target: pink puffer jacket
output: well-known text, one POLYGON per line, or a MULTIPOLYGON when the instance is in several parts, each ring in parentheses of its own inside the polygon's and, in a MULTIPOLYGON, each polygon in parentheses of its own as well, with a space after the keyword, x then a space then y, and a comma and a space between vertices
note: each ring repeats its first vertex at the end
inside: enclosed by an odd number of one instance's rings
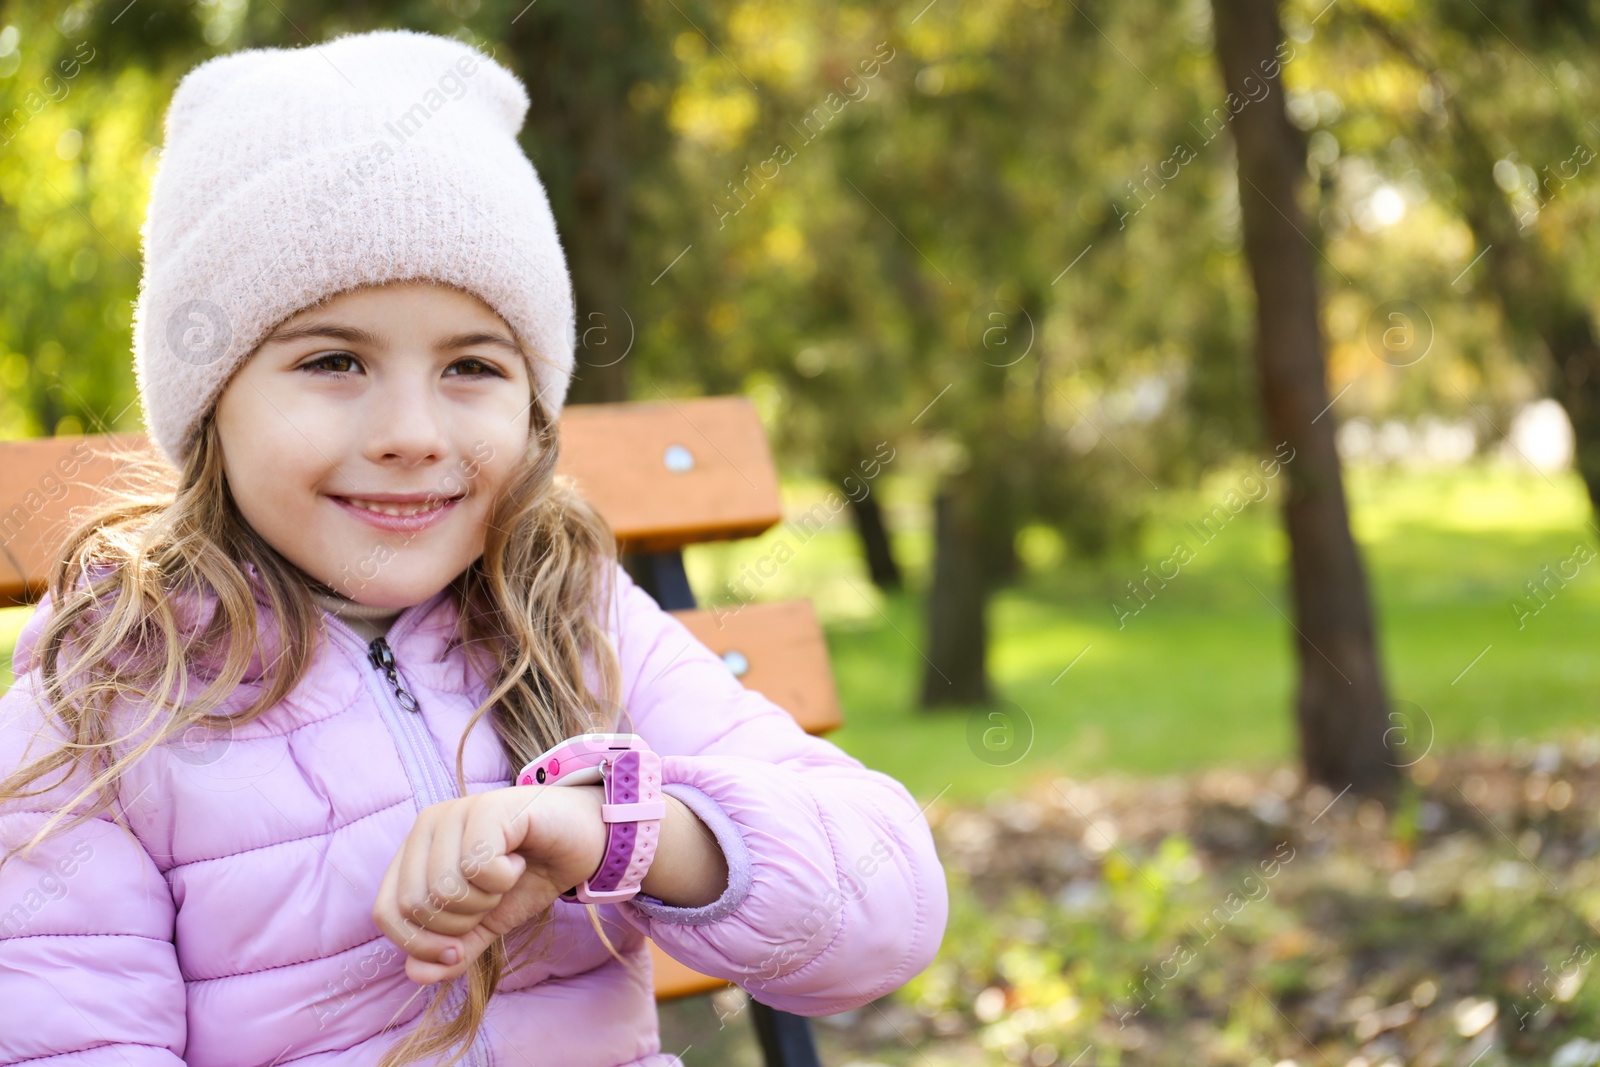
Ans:
MULTIPOLYGON (((230 736, 159 746, 121 782, 117 806, 133 835, 102 814, 0 869, 0 1062, 42 1064, 350 1067, 373 1063, 411 1027, 432 993, 405 978, 402 953, 380 934, 370 916, 380 879, 421 806, 455 796, 454 756, 465 722, 488 690, 449 641, 453 612, 447 590, 401 614, 387 636, 397 674, 380 671, 368 643, 332 615, 308 677, 286 700, 230 736), (416 697, 416 711, 403 710, 395 685, 416 697)), ((933 960, 948 918, 945 879, 925 820, 904 786, 800 730, 784 710, 739 683, 722 661, 617 568, 617 604, 609 623, 622 663, 624 703, 635 729, 663 756, 663 784, 714 831, 730 865, 730 884, 720 900, 699 909, 674 908, 646 898, 599 908, 610 940, 637 970, 618 964, 597 936, 582 905, 557 902, 553 946, 501 983, 466 1067, 678 1065, 676 1056, 661 1054, 645 936, 697 971, 734 980, 766 1004, 802 1015, 828 1014, 858 1006, 905 983, 933 960)), ((40 723, 34 647, 50 603, 45 598, 22 632, 13 663, 18 680, 0 700, 0 775, 16 769, 40 723)), ((472 792, 509 785, 513 774, 488 723, 481 720, 466 745, 465 776, 472 792)), ((0 812, 0 844, 14 849, 71 798, 65 784, 0 812)), ((244 707, 275 647, 263 606, 263 644, 231 706, 244 707)))

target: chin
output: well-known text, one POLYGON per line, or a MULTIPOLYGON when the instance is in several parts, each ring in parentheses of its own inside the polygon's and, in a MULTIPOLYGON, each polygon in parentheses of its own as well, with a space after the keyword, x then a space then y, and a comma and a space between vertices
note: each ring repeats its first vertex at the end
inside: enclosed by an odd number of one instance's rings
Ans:
POLYGON ((471 564, 470 559, 452 570, 437 566, 442 555, 436 548, 428 548, 426 561, 415 553, 409 558, 400 550, 368 544, 348 553, 334 548, 323 557, 344 560, 329 570, 318 566, 318 573, 313 573, 303 566, 297 566, 313 588, 321 588, 369 607, 401 610, 427 600, 453 582, 471 564), (407 563, 424 565, 420 567, 405 567, 407 563))
POLYGON ((442 576, 431 579, 418 579, 414 581, 398 581, 380 584, 376 581, 370 583, 350 598, 368 606, 400 611, 428 600, 448 585, 451 579, 442 576))

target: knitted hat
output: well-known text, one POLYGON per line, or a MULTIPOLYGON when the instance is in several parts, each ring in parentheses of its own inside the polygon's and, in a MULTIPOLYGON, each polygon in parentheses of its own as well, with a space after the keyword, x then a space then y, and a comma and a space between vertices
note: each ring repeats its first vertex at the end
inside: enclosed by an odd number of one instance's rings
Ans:
POLYGON ((266 335, 286 318, 333 295, 362 286, 424 279, 455 286, 480 298, 512 327, 529 356, 533 388, 555 416, 562 408, 573 366, 576 334, 572 284, 544 187, 515 139, 530 102, 521 81, 492 59, 454 39, 404 30, 345 35, 317 47, 246 50, 210 59, 191 70, 178 85, 166 116, 165 139, 143 231, 144 267, 133 331, 136 378, 147 430, 172 463, 180 468, 194 445, 195 432, 231 377, 266 335))

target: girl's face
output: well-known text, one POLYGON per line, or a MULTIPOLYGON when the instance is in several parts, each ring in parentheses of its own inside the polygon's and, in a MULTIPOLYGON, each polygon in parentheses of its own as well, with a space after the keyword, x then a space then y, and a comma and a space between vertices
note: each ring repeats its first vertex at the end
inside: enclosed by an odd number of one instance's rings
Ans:
POLYGON ((522 459, 532 427, 530 373, 512 330, 485 303, 456 289, 424 282, 405 282, 347 292, 289 318, 262 342, 224 389, 215 412, 229 488, 245 520, 286 559, 343 595, 370 606, 402 608, 428 600, 483 554, 488 504, 522 459))

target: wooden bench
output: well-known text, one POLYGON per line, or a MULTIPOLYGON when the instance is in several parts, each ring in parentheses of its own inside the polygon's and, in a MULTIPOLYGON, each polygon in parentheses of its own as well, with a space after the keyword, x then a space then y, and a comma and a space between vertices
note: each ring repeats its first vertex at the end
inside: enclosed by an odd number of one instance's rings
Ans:
MULTIPOLYGON (((698 608, 685 571, 682 548, 694 544, 748 537, 765 531, 783 518, 778 480, 766 437, 752 404, 741 397, 572 406, 563 411, 561 473, 568 474, 613 527, 628 573, 753 688, 790 712, 807 731, 819 735, 843 724, 821 628, 809 600, 750 604, 720 617, 698 608)), ((102 435, 0 442, 0 606, 31 603, 43 594, 51 563, 65 535, 72 510, 93 501, 98 488, 117 481, 116 451, 145 444, 138 435, 102 435)), ((816 1067, 818 1062, 808 1020, 752 1002, 752 1016, 768 1067, 816 1067)), ((661 1001, 728 988, 728 982, 693 972, 651 943, 657 1000, 661 1001)))

